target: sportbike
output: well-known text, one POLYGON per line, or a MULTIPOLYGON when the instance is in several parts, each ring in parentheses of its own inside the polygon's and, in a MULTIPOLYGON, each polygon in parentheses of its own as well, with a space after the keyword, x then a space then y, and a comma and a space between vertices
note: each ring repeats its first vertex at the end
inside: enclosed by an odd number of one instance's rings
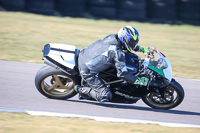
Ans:
MULTIPOLYGON (((172 77, 172 68, 170 62, 164 54, 154 47, 148 47, 152 50, 144 59, 140 59, 137 55, 133 53, 125 52, 126 63, 128 71, 135 75, 139 77, 146 77, 150 79, 147 86, 138 85, 134 85, 127 82, 117 77, 115 68, 111 67, 103 72, 99 73, 101 77, 105 83, 105 84, 109 86, 113 96, 110 102, 117 103, 124 103, 131 104, 136 102, 141 99, 144 103, 153 108, 162 109, 169 109, 173 108, 177 106, 183 101, 184 97, 184 91, 181 85, 176 81, 172 77), (155 81, 161 84, 158 86, 152 86, 151 81, 155 81)), ((77 93, 74 89, 75 85, 83 85, 83 81, 80 75, 78 67, 78 59, 80 50, 76 47, 71 45, 50 43, 45 45, 43 51, 43 59, 46 66, 42 67, 37 73, 35 79, 35 83, 36 87, 41 94, 49 98, 56 99, 68 99, 75 96, 77 93)))

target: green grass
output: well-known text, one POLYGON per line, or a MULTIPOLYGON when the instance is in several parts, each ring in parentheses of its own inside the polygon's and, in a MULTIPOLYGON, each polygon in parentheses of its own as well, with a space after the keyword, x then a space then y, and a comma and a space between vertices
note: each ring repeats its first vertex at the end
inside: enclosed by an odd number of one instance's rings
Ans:
POLYGON ((92 120, 87 119, 75 118, 50 117, 40 116, 33 116, 21 113, 14 113, 0 112, 0 133, 200 133, 200 129, 198 128, 189 128, 167 127, 163 127, 158 125, 150 124, 140 124, 122 123, 100 122, 92 120))
MULTIPOLYGON (((144 46, 148 46, 153 45, 163 52, 168 57, 171 62, 173 69, 173 76, 179 77, 194 78, 200 79, 200 60, 198 56, 200 55, 200 26, 180 25, 154 24, 149 23, 129 22, 122 21, 100 20, 96 20, 80 18, 76 18, 64 17, 66 18, 52 17, 44 16, 25 13, 9 12, 0 12, 0 60, 7 60, 27 62, 42 63, 42 55, 41 51, 44 45, 44 44, 52 42, 57 43, 62 43, 66 44, 75 45, 81 49, 89 45, 97 40, 102 38, 109 34, 116 33, 122 26, 129 25, 136 27, 139 31, 140 35, 140 45, 144 46)), ((141 53, 140 56, 144 57, 141 53)))

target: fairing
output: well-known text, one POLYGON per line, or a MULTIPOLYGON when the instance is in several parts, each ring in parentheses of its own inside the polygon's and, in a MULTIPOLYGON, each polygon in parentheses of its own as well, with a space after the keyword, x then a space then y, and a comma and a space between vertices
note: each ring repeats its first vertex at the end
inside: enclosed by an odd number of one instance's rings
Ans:
POLYGON ((150 60, 150 62, 148 66, 148 68, 152 69, 153 70, 158 73, 165 78, 170 82, 172 79, 172 68, 171 64, 165 55, 157 50, 155 47, 150 47, 150 49, 152 49, 155 53, 156 51, 156 57, 152 60, 150 60), (159 60, 163 60, 162 61, 163 64, 159 66, 158 67, 159 63, 158 64, 159 60), (162 68, 161 66, 166 66, 162 68))

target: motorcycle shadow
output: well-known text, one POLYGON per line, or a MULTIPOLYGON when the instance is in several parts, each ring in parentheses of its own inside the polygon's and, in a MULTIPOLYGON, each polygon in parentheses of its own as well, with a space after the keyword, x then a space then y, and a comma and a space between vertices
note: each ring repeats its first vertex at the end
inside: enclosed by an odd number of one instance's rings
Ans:
POLYGON ((171 110, 155 109, 148 107, 135 106, 132 104, 126 104, 112 103, 108 102, 104 103, 100 103, 96 101, 82 100, 73 100, 69 99, 66 101, 73 102, 86 103, 88 104, 100 106, 105 107, 111 108, 122 109, 131 109, 144 111, 153 112, 158 112, 172 114, 187 115, 189 115, 200 116, 200 112, 185 111, 179 110, 173 110, 175 109, 171 110))

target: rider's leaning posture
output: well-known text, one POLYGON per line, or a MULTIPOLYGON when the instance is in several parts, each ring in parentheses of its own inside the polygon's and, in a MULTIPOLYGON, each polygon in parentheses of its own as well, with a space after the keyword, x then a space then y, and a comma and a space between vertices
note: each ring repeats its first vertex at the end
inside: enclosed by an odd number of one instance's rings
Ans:
POLYGON ((146 53, 150 52, 150 49, 137 45, 139 41, 139 34, 137 30, 133 27, 129 26, 124 26, 126 27, 122 27, 119 31, 118 34, 113 34, 109 35, 103 39, 99 40, 87 47, 81 50, 78 61, 80 73, 83 79, 87 84, 88 87, 84 87, 76 86, 75 89, 82 97, 85 97, 96 100, 101 102, 108 101, 112 99, 112 94, 110 91, 109 87, 105 85, 100 76, 99 73, 100 72, 104 71, 110 67, 113 66, 116 68, 118 77, 132 84, 137 84, 145 86, 147 86, 149 79, 144 77, 137 77, 132 74, 128 72, 126 65, 125 54, 122 50, 126 50, 129 52, 137 51, 141 52, 146 53))

